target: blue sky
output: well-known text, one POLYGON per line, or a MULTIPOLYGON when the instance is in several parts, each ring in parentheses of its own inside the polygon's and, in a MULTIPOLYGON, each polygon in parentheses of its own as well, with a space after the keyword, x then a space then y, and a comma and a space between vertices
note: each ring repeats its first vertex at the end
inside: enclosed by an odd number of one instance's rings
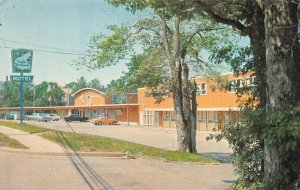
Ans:
MULTIPOLYGON (((87 48, 90 36, 102 32, 107 32, 106 26, 112 24, 131 23, 139 18, 144 16, 144 12, 133 15, 121 7, 117 8, 112 7, 102 0, 36 0, 32 1, 16 0, 0 0, 0 22, 2 25, 0 28, 0 81, 4 81, 6 76, 12 75, 10 51, 11 53, 11 48, 20 48, 35 49, 66 52, 67 51, 84 52, 87 48), (55 49, 50 49, 41 46, 47 46, 57 48, 55 49)), ((52 81, 64 84, 77 80, 80 76, 84 76, 88 80, 98 78, 105 84, 114 79, 118 78, 126 68, 124 64, 90 72, 86 70, 78 70, 70 64, 79 56, 73 55, 66 55, 34 51, 32 75, 34 75, 34 82, 39 83, 43 81, 52 81)))

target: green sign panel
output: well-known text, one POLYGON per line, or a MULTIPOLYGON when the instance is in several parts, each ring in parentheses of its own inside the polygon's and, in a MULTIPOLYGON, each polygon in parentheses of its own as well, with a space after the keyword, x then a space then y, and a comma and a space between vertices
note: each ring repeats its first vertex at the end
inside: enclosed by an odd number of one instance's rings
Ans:
POLYGON ((32 62, 33 52, 32 50, 20 49, 14 49, 11 51, 12 67, 12 72, 15 73, 30 73, 32 69, 32 62))
POLYGON ((11 81, 20 81, 29 82, 33 81, 33 76, 25 76, 21 75, 23 76, 19 75, 11 75, 10 77, 11 81))

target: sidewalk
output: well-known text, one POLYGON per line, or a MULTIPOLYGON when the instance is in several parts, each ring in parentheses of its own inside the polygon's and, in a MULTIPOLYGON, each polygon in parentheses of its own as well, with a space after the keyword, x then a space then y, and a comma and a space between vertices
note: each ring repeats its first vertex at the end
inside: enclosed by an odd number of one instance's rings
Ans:
POLYGON ((41 155, 64 156, 74 156, 72 155, 103 157, 123 157, 124 155, 123 153, 107 152, 75 152, 72 150, 59 144, 57 144, 41 137, 36 134, 31 134, 20 130, 14 129, 0 125, 0 133, 1 133, 9 137, 18 141, 29 148, 30 149, 16 149, 5 147, 0 147, 0 151, 9 152, 21 153, 26 154, 41 155))
MULTIPOLYGON (((0 126, 0 133, 2 133, 10 138, 15 139, 29 148, 29 150, 21 150, 23 151, 30 152, 51 153, 55 154, 56 153, 65 153, 64 149, 58 144, 54 143, 39 136, 35 134, 30 134, 26 132, 11 128, 3 126, 0 126)), ((1 150, 6 149, 8 148, 0 147, 1 150)))

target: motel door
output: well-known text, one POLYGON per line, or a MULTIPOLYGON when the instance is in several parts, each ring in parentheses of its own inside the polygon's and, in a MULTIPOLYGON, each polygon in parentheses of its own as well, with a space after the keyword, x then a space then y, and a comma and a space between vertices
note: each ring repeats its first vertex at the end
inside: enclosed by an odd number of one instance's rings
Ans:
POLYGON ((82 110, 82 117, 86 117, 86 110, 82 110))
POLYGON ((155 112, 155 127, 159 127, 159 112, 155 112))

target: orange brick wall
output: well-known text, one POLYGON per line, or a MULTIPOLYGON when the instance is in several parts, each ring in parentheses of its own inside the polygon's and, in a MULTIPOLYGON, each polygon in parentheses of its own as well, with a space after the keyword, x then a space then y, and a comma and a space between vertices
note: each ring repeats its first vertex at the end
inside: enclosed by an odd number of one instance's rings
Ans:
POLYGON ((91 105, 96 105, 105 104, 106 102, 106 98, 102 95, 95 91, 90 89, 87 89, 75 94, 74 99, 75 106, 86 105, 88 105, 88 96, 92 97, 91 98, 91 102, 90 100, 91 105), (82 103, 82 96, 84 97, 82 103))
MULTIPOLYGON (((137 123, 139 122, 139 118, 138 109, 137 107, 133 108, 128 108, 129 111, 128 116, 128 121, 131 122, 137 122, 137 123)), ((123 109, 123 114, 121 115, 116 115, 116 117, 117 121, 121 121, 123 122, 127 121, 127 109, 123 109)))
MULTIPOLYGON (((235 93, 227 91, 228 90, 222 89, 218 89, 217 86, 216 82, 211 81, 204 78, 197 78, 195 83, 202 83, 202 82, 206 83, 206 95, 197 95, 197 100, 198 108, 234 108, 239 106, 239 103, 237 101, 237 97, 235 93), (208 87, 211 85, 215 85, 217 87, 213 90, 208 87)), ((146 94, 146 88, 141 88, 139 89, 138 90, 138 97, 139 111, 143 111, 143 108, 153 109, 158 108, 162 109, 165 108, 172 109, 173 107, 173 101, 172 97, 166 99, 159 104, 155 104, 155 99, 151 97, 146 97, 145 92, 146 94)), ((246 78, 250 76, 250 74, 247 74, 243 76, 234 77, 232 74, 227 75, 228 80, 235 78, 246 78)))

